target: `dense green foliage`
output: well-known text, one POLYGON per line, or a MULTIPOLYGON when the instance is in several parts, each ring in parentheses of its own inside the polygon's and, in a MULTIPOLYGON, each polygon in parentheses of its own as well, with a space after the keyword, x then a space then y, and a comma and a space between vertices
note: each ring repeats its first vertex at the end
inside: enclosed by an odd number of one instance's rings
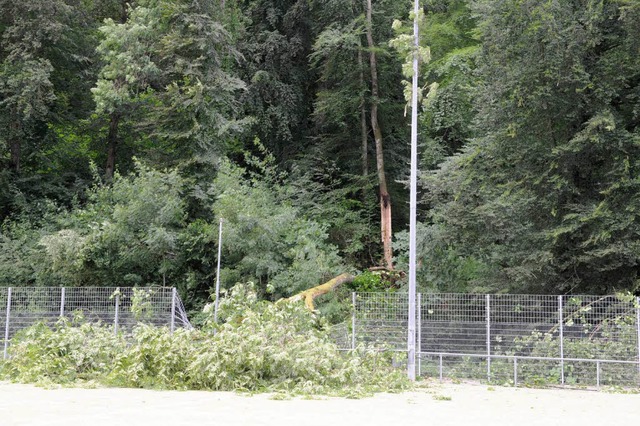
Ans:
POLYGON ((10 359, 1 366, 0 371, 4 377, 15 381, 65 385, 89 383, 120 386, 168 389, 191 389, 252 391, 271 391, 310 394, 336 394, 357 397, 376 391, 396 391, 409 388, 409 383, 403 371, 391 367, 390 360, 384 353, 363 350, 349 354, 341 353, 331 340, 321 321, 301 304, 293 303, 276 304, 259 301, 252 285, 236 285, 220 305, 220 317, 225 324, 213 324, 212 309, 206 308, 207 319, 201 330, 178 329, 173 334, 166 328, 158 328, 142 324, 134 328, 130 334, 114 333, 111 326, 84 323, 80 320, 61 320, 52 327, 40 324, 24 330, 12 342, 10 359))
MULTIPOLYGON (((174 285, 192 310, 204 306, 215 278, 218 222, 223 219, 222 288, 253 280, 261 297, 276 299, 320 283, 338 272, 363 270, 381 263, 376 171, 370 106, 377 105, 384 146, 385 170, 394 211, 395 265, 406 267, 408 207, 406 197, 408 134, 403 67, 406 61, 411 1, 373 0, 372 47, 366 37, 365 2, 358 0, 50 0, 0 1, 0 285, 174 285), (373 97, 370 52, 376 52, 379 96, 373 97)), ((421 52, 432 60, 421 65, 422 102, 420 111, 421 203, 419 207, 419 284, 424 290, 595 293, 638 289, 639 221, 640 5, 633 0, 580 0, 569 2, 493 0, 423 0, 421 52)))
POLYGON ((481 19, 478 30, 483 44, 477 60, 480 79, 476 92, 478 96, 475 137, 457 154, 444 161, 435 175, 427 180, 434 224, 430 227, 434 275, 442 262, 447 264, 451 255, 470 263, 478 273, 468 283, 473 288, 554 292, 610 292, 617 289, 636 290, 638 285, 638 186, 638 92, 639 88, 637 47, 640 40, 637 28, 640 6, 635 2, 615 1, 545 2, 477 1, 474 6, 481 19))

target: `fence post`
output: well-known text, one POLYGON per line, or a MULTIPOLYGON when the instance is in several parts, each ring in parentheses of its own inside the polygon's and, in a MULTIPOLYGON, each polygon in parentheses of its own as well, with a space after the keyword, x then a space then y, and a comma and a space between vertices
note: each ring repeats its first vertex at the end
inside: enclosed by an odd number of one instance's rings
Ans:
POLYGON ((421 354, 422 350, 421 339, 422 330, 421 325, 422 320, 421 311, 421 305, 422 307, 421 298, 421 293, 418 293, 417 296, 417 344, 418 368, 418 376, 421 376, 421 354))
POLYGON ((564 385, 565 383, 564 360, 564 352, 563 317, 563 308, 562 295, 558 295, 558 310, 559 332, 560 356, 561 362, 560 360, 561 378, 561 384, 564 385))
POLYGON ((62 317, 64 316, 65 304, 65 287, 62 287, 61 290, 61 296, 60 313, 60 317, 62 317))
POLYGON ((118 325, 119 321, 119 317, 120 297, 120 289, 119 287, 116 289, 115 306, 114 329, 114 335, 117 335, 118 325))
POLYGON ((10 286, 8 289, 7 295, 6 318, 5 328, 4 343, 4 348, 3 359, 7 359, 7 354, 9 337, 10 321, 11 296, 12 292, 12 288, 10 286))
POLYGON ((173 333, 175 329, 175 317, 176 303, 176 299, 177 295, 175 286, 172 289, 171 307, 171 311, 170 328, 171 333, 173 333))
POLYGON ((518 373, 517 375, 518 367, 518 363, 517 361, 518 359, 515 355, 513 359, 514 377, 514 386, 517 386, 518 384, 518 373))
POLYGON ((640 384, 640 297, 636 297, 636 319, 637 333, 638 365, 638 379, 640 384))
POLYGON ((352 292, 352 324, 351 343, 351 347, 352 351, 355 350, 356 344, 356 292, 352 292))
POLYGON ((486 335, 487 357, 487 381, 490 382, 491 378, 491 335, 490 312, 490 296, 488 293, 486 296, 486 335))

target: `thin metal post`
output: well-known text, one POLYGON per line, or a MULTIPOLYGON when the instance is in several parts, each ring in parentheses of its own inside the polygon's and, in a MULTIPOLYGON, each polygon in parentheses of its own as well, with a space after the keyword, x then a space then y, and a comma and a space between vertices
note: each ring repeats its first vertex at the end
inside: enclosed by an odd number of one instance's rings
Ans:
POLYGON ((114 335, 117 335, 119 321, 119 317, 120 297, 120 288, 118 287, 116 291, 115 304, 114 326, 114 335))
POLYGON ((351 343, 351 347, 352 351, 355 350, 356 346, 356 292, 352 292, 352 322, 351 343))
POLYGON ((486 338, 487 360, 487 381, 491 381, 491 333, 490 310, 490 296, 488 293, 486 296, 486 338))
POLYGON ((564 329, 563 324, 563 306, 562 297, 561 294, 558 298, 558 310, 559 332, 560 355, 561 383, 563 386, 565 383, 564 360, 564 337, 563 333, 564 329))
POLYGON ((599 360, 596 360, 596 372, 597 384, 596 382, 598 389, 600 386, 600 377, 601 375, 600 364, 599 360))
POLYGON ((220 219, 219 224, 218 252, 217 264, 216 275, 215 300, 214 305, 214 323, 217 324, 219 303, 220 289, 220 271, 221 259, 222 237, 222 224, 224 220, 220 219))
POLYGON ((637 359, 638 363, 638 370, 639 382, 640 380, 640 297, 636 297, 636 316, 637 338, 637 347, 638 353, 637 351, 638 357, 637 359))
POLYGON ((11 303, 12 289, 10 286, 8 289, 7 295, 6 318, 5 328, 4 343, 4 350, 3 359, 7 359, 10 325, 10 315, 11 303))
POLYGON ((65 287, 62 287, 61 290, 61 294, 60 313, 60 317, 62 317, 64 316, 65 306, 65 287))
POLYGON ((441 382, 443 379, 443 355, 441 354, 439 354, 439 378, 441 382))
POLYGON ((513 361, 514 367, 513 365, 514 371, 514 386, 517 386, 518 382, 518 360, 516 356, 515 358, 514 356, 513 361))
POLYGON ((421 341, 422 329, 421 324, 422 320, 421 315, 422 310, 421 308, 422 304, 421 297, 421 293, 418 293, 417 298, 417 350, 418 372, 418 376, 421 376, 421 364, 422 356, 421 358, 422 346, 421 341))
POLYGON ((176 308, 177 292, 176 287, 172 288, 171 311, 170 328, 171 333, 173 333, 175 329, 175 312, 176 308))
POLYGON ((413 59, 412 94, 411 107, 411 144, 410 199, 410 230, 409 253, 409 289, 408 302, 409 306, 408 319, 408 337, 407 341, 408 351, 407 371, 409 379, 414 381, 416 377, 416 369, 415 362, 416 352, 415 329, 416 277, 416 237, 417 187, 417 166, 418 158, 417 154, 418 112, 418 98, 419 56, 418 52, 419 48, 419 28, 418 24, 419 10, 419 0, 414 0, 413 42, 414 46, 413 59))

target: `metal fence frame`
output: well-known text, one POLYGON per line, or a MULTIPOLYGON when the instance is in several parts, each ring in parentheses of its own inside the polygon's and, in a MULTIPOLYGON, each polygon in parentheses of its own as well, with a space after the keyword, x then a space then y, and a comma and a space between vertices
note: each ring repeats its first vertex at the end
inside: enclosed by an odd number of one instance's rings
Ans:
MULTIPOLYGON (((551 381, 560 385, 594 386, 599 387, 604 385, 640 387, 640 298, 627 296, 588 296, 584 295, 558 296, 501 294, 497 295, 432 293, 416 295, 416 332, 417 376, 426 374, 443 379, 447 377, 483 379, 489 382, 508 382, 516 385, 537 380, 551 381)), ((352 315, 349 323, 340 326, 338 339, 342 348, 352 350, 361 344, 372 345, 399 352, 408 352, 408 295, 404 293, 352 293, 352 315)))
POLYGON ((114 333, 131 328, 140 322, 169 327, 172 332, 178 327, 191 328, 183 303, 174 287, 152 287, 142 288, 120 287, 0 287, 0 329, 2 333, 3 359, 7 359, 10 340, 17 332, 34 324, 43 321, 53 323, 62 318, 73 318, 80 315, 88 321, 112 324, 114 333))

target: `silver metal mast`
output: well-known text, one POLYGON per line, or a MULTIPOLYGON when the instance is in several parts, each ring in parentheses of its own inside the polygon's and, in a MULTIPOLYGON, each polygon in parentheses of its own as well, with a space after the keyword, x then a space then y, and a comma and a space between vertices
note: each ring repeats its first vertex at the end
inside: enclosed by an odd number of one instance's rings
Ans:
POLYGON ((217 324, 220 292, 220 271, 221 259, 222 237, 222 226, 224 220, 220 219, 219 226, 218 251, 217 265, 216 272, 215 300, 214 305, 214 323, 217 324))
POLYGON ((415 366, 416 362, 416 227, 417 193, 417 146, 418 102, 418 66, 419 30, 418 25, 419 1, 415 0, 414 5, 414 43, 413 66, 411 112, 411 164, 410 187, 410 233, 409 256, 409 289, 408 302, 409 306, 408 317, 408 376, 410 380, 416 380, 416 370, 415 366))

